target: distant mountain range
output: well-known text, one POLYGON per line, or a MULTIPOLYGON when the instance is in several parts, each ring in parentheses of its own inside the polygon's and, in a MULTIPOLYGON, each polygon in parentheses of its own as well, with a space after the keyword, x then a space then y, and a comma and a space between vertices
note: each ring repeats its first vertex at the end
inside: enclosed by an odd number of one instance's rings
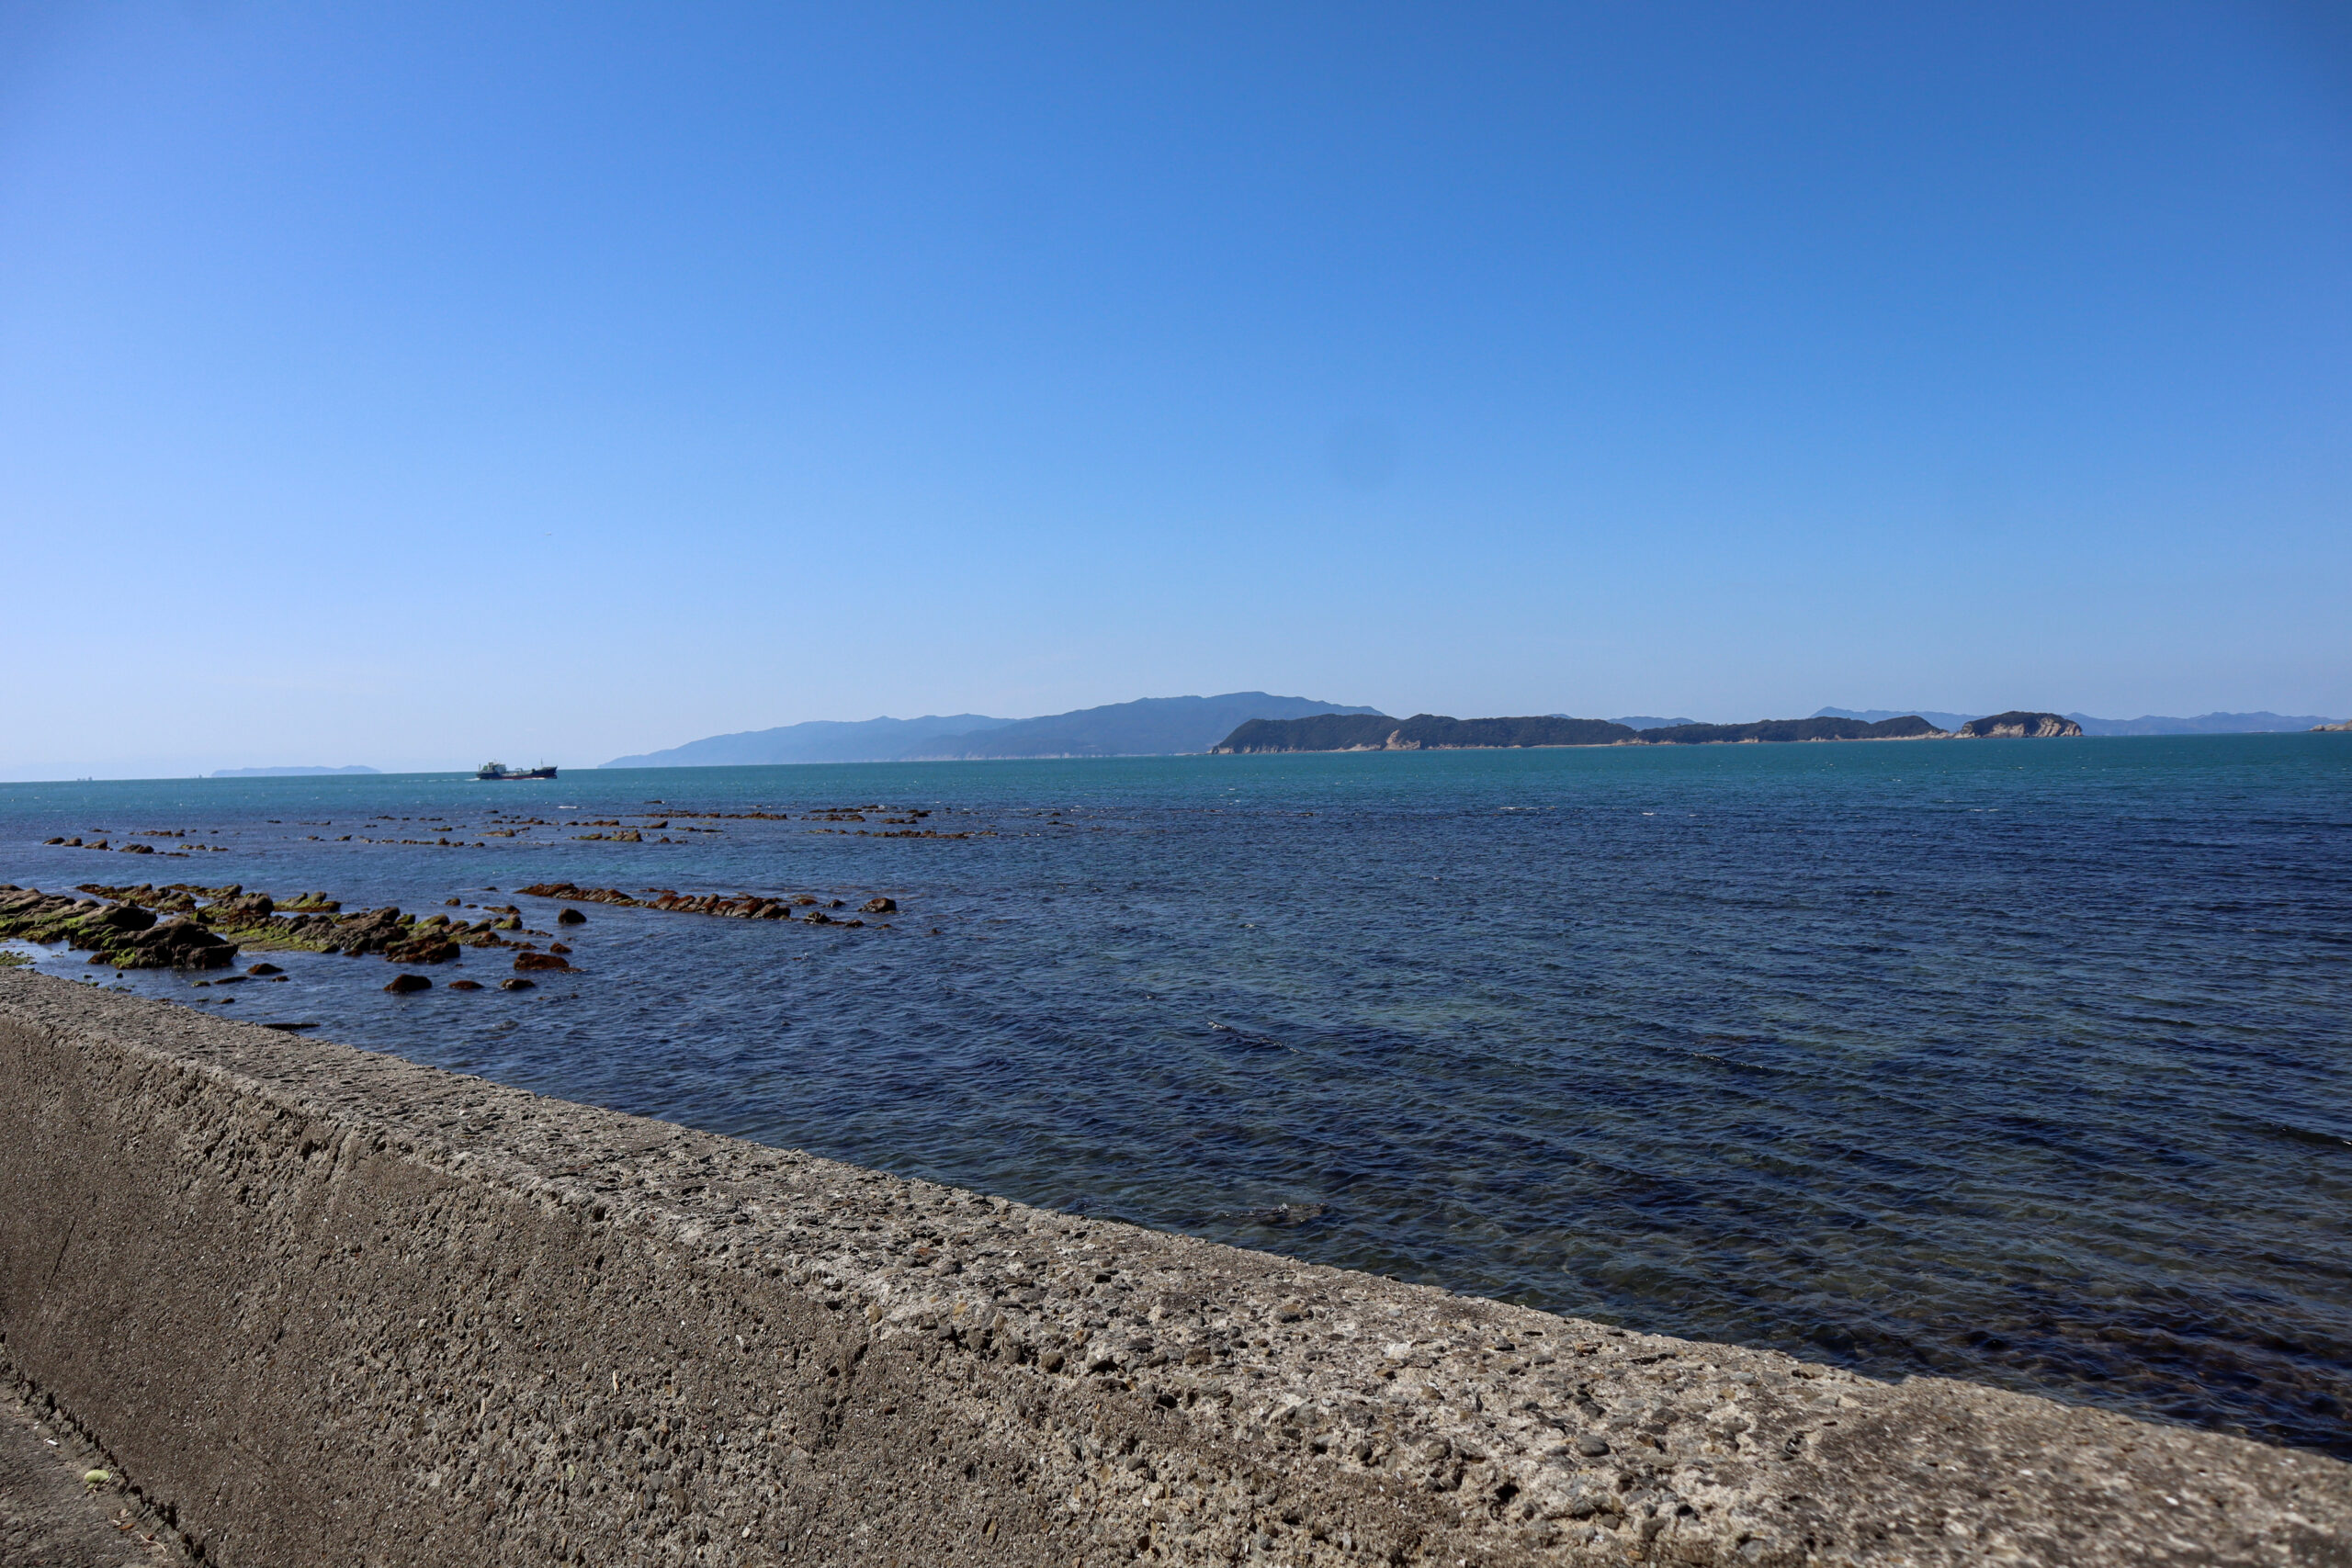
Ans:
POLYGON ((966 735, 1021 721, 971 714, 899 719, 885 716, 864 721, 811 721, 761 730, 710 737, 665 750, 618 758, 601 765, 606 768, 664 767, 866 761, 897 760, 910 747, 947 735, 966 735))
POLYGON ((619 758, 602 765, 607 768, 1177 754, 1206 751, 1238 726, 1252 718, 1291 718, 1320 714, 1371 714, 1374 710, 1250 691, 1219 695, 1152 698, 1015 721, 976 715, 932 716, 912 719, 880 718, 860 722, 819 721, 705 739, 664 750, 619 758))
MULTIPOLYGON (((2089 736, 2180 735, 2305 731, 2330 722, 2316 716, 2284 716, 2267 712, 2211 713, 2194 717, 2147 716, 2133 719, 2108 719, 2079 713, 2064 714, 2089 736)), ((1850 710, 1824 706, 1812 716, 1850 718, 1873 723, 1912 713, 1944 729, 1956 731, 1979 716, 1920 710, 1850 710)))
POLYGON ((1205 752, 1238 725, 1255 719, 1289 719, 1326 714, 1371 714, 1377 710, 1252 692, 1214 696, 1146 699, 1031 719, 968 735, 947 737, 915 747, 901 755, 909 759, 974 759, 1178 754, 1205 752))
POLYGON ((362 774, 375 774, 379 771, 363 764, 339 767, 313 766, 288 766, 215 770, 209 777, 220 779, 362 774))
POLYGON ((2081 725, 2086 734, 2112 736, 2221 734, 2309 730, 2330 722, 2316 716, 2282 716, 2267 712, 2240 713, 2213 713, 2187 718, 2153 716, 2126 720, 2098 718, 2078 714, 2066 715, 2081 725))
MULTIPOLYGON (((1245 691, 1213 696, 1150 698, 1024 719, 967 714, 852 721, 816 721, 707 738, 662 750, 616 758, 605 768, 1188 754, 1211 751, 1252 720, 1280 723, 1325 716, 1412 725, 1431 715, 1407 721, 1386 720, 1377 708, 1245 691)), ((1512 720, 1440 720, 1443 725, 1512 725, 1511 739, 1469 740, 1413 733, 1422 745, 1580 744, 1603 739, 1578 727, 1602 726, 1614 732, 1608 739, 1677 731, 1674 739, 1731 739, 1730 730, 1758 728, 1702 725, 1690 718, 1640 715, 1602 721, 1553 714, 1512 720), (1539 732, 1563 739, 1528 739, 1539 732)), ((2080 714, 2064 715, 2089 735, 2208 734, 2307 730, 2327 720, 2265 713, 2110 720, 2080 714)), ((1888 722, 1915 716, 1937 729, 1957 732, 1984 716, 1920 710, 1852 710, 1824 706, 1810 720, 1852 721, 1851 735, 1889 736, 1888 722)), ((288 768, 222 771, 217 777, 373 772, 368 769, 288 768)), ((1352 738, 1362 723, 1330 729, 1352 738)), ((1291 750, 1264 734, 1264 749, 1291 750)), ((1811 721, 1780 720, 1775 728, 1811 721)))

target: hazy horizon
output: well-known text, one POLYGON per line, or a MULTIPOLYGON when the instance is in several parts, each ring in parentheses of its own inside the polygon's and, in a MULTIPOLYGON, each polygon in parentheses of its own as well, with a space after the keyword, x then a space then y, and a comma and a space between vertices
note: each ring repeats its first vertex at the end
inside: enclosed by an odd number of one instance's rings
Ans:
MULTIPOLYGON (((74 782, 86 777, 98 782, 128 782, 141 779, 205 777, 220 772, 263 773, 278 769, 306 770, 311 778, 341 773, 349 776, 464 773, 474 771, 483 759, 461 761, 450 758, 389 767, 367 761, 283 759, 272 761, 222 761, 198 766, 159 765, 152 769, 114 773, 46 773, 28 771, 0 772, 0 784, 74 782), (367 771, 355 775, 348 771, 354 764, 367 771)), ((636 764, 637 757, 673 750, 710 737, 691 737, 602 760, 584 758, 558 763, 568 771, 585 771, 636 764)), ((1742 723, 1762 718, 1794 718, 1809 716, 1815 710, 1808 708, 1783 714, 1693 716, 1678 713, 1672 722, 1742 723)), ((1840 713, 1864 711, 1877 717, 1922 713, 1939 723, 1955 710, 1908 708, 1848 710, 1834 705, 1816 705, 1840 713)), ((645 763, 650 767, 755 765, 840 765, 824 761, 775 763, 645 763)), ((2216 709, 2202 715, 2097 715, 2109 721, 2125 721, 2157 716, 2185 719, 2214 716, 2216 709)), ((878 718, 888 722, 902 716, 878 715, 861 720, 825 719, 793 721, 797 724, 861 724, 878 718)), ((999 724, 1017 724, 1028 718, 1056 716, 964 716, 999 724)), ((718 732, 721 736, 757 735, 792 725, 746 727, 742 730, 718 732)), ((503 759, 514 767, 534 765, 546 760, 535 757, 524 761, 519 754, 503 759)), ((1568 716, 1627 722, 1623 715, 1596 713, 1568 716)), ((1527 715, 1500 716, 1465 713, 1447 714, 1447 717, 1532 716, 1527 715)), ((2087 714, 2087 709, 2048 709, 2075 716, 2087 714)), ((2004 710, 2016 705, 2005 705, 1999 708, 1966 710, 1970 715, 2004 710)), ((2245 709, 2235 713, 2276 713, 2276 709, 2245 709)), ((1394 709, 1382 709, 1399 718, 1410 716, 1394 709)), ((902 716, 912 719, 943 716, 928 714, 902 716)), ((871 761, 897 761, 901 759, 876 758, 871 761)))
POLYGON ((582 766, 729 732, 889 714, 1047 715, 1150 695, 1264 689, 1410 715, 1668 714, 1733 722, 1922 696, 1942 712, 2352 713, 2352 36, 2321 6, 1600 6, 792 7, 18 7, 0 24, 0 501, 11 586, 0 777, 177 776, 246 766, 469 767, 489 756, 582 766))

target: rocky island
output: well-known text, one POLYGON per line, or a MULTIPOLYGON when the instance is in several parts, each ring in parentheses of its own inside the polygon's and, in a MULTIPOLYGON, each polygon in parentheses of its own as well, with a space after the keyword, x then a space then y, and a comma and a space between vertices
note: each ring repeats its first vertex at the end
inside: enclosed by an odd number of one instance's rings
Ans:
POLYGON ((1212 749, 1215 754, 1296 751, 1379 750, 1602 745, 1635 739, 1636 730, 1607 720, 1540 716, 1464 719, 1424 714, 1402 720, 1377 714, 1327 714, 1291 719, 1254 719, 1241 724, 1212 749))
POLYGON ((2079 737, 2083 732, 2077 723, 2055 713, 2011 711, 1970 721, 1956 731, 1942 730, 1916 714, 1873 722, 1838 717, 1773 719, 1736 725, 1690 723, 1642 729, 1606 720, 1552 716, 1461 719, 1424 713, 1401 721, 1383 715, 1328 714, 1292 719, 1257 719, 1240 725, 1212 750, 1216 754, 1521 748, 1611 745, 1653 745, 1946 739, 2079 737))
POLYGON ((1962 727, 1956 733, 1962 739, 1996 738, 2024 739, 2080 737, 2085 733, 2079 723, 2054 713, 2013 710, 1973 719, 1962 727))

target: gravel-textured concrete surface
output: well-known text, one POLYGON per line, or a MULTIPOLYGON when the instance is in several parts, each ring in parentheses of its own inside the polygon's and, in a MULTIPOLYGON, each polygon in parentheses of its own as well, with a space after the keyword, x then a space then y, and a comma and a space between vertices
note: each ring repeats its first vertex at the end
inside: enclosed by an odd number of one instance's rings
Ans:
POLYGON ((1934 1379, 1889 1385, 1768 1353, 1657 1337, 1016 1204, 597 1110, 34 975, 0 971, 0 1349, 119 1459, 125 1480, 220 1564, 363 1563, 1858 1562, 2352 1563, 2352 1468, 2326 1459, 1934 1379))
POLYGON ((69 1425, 27 1404, 12 1387, 0 1382, 0 1568, 183 1568, 187 1562, 172 1532, 119 1487, 107 1459, 69 1425))

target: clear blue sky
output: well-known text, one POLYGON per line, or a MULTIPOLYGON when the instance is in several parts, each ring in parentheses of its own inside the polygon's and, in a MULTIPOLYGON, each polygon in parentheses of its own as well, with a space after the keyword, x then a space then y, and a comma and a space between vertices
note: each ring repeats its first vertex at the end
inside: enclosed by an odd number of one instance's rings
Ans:
POLYGON ((1259 688, 1410 711, 1758 717, 1851 706, 2352 712, 2352 31, 2321 5, 1948 5, 23 6, 0 13, 1 774, 140 773, 276 762, 468 765, 489 754, 582 764, 728 729, 932 711, 1024 715, 1145 695, 1259 688))

